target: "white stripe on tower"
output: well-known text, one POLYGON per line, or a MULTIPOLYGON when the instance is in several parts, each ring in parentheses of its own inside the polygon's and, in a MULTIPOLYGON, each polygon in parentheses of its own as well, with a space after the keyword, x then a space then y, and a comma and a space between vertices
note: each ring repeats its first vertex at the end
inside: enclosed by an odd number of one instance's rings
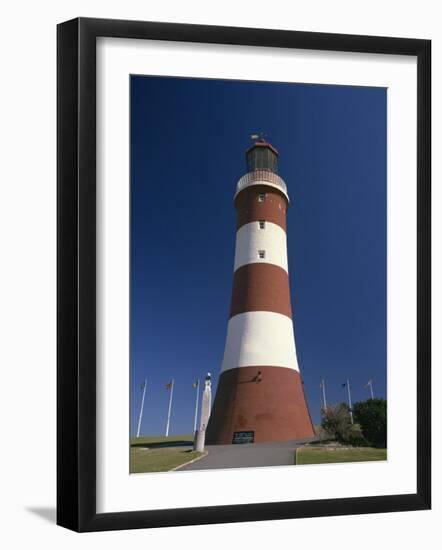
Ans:
POLYGON ((292 319, 282 314, 264 311, 250 311, 233 316, 229 321, 224 356, 221 371, 242 367, 253 366, 274 366, 290 368, 300 372, 297 361, 292 319))
POLYGON ((279 225, 264 220, 264 228, 261 229, 260 221, 253 221, 242 226, 237 230, 234 269, 235 272, 239 267, 252 263, 265 263, 277 265, 288 272, 286 233, 279 225))

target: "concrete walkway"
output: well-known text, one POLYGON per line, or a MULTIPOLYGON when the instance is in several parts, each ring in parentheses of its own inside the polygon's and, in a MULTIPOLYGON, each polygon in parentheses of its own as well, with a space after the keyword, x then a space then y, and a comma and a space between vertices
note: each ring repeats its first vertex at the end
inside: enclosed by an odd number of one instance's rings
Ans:
POLYGON ((234 468, 288 465, 294 465, 295 455, 295 449, 307 442, 312 441, 312 439, 306 439, 297 441, 228 445, 217 445, 205 446, 208 452, 208 456, 191 464, 182 467, 179 471, 234 468))

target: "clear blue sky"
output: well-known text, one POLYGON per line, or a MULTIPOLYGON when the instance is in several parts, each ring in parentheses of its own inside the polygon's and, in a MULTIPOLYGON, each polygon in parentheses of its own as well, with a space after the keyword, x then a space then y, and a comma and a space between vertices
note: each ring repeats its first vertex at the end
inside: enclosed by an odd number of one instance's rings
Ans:
POLYGON ((191 383, 211 371, 215 390, 223 354, 231 292, 235 237, 235 212, 232 201, 237 180, 246 172, 244 155, 252 133, 263 130, 280 153, 279 173, 287 183, 292 205, 288 212, 288 253, 298 359, 313 420, 319 422, 320 380, 325 378, 329 403, 347 399, 342 383, 350 377, 353 402, 369 397, 363 385, 372 377, 376 396, 386 397, 386 89, 376 88, 131 76, 131 433, 135 432, 141 397, 140 383, 147 377, 148 386, 141 433, 154 435, 164 433, 169 393, 164 386, 175 377, 175 389, 170 434, 183 434, 192 432, 195 392, 191 383))

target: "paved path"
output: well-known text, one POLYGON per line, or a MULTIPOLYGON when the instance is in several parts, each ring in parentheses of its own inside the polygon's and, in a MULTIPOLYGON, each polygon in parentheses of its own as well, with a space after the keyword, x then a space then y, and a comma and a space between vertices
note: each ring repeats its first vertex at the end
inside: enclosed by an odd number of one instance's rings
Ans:
POLYGON ((179 471, 232 468, 289 465, 293 465, 294 461, 295 449, 311 439, 293 441, 265 443, 226 445, 217 445, 207 446, 208 456, 193 463, 183 467, 178 470, 179 471))

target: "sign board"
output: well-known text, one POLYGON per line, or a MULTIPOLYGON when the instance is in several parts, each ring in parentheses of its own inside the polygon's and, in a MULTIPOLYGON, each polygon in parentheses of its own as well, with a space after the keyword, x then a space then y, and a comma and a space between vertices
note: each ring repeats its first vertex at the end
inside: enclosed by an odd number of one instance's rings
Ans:
POLYGON ((233 437, 232 443, 234 444, 253 443, 254 441, 254 431, 241 431, 237 432, 234 432, 233 437))

